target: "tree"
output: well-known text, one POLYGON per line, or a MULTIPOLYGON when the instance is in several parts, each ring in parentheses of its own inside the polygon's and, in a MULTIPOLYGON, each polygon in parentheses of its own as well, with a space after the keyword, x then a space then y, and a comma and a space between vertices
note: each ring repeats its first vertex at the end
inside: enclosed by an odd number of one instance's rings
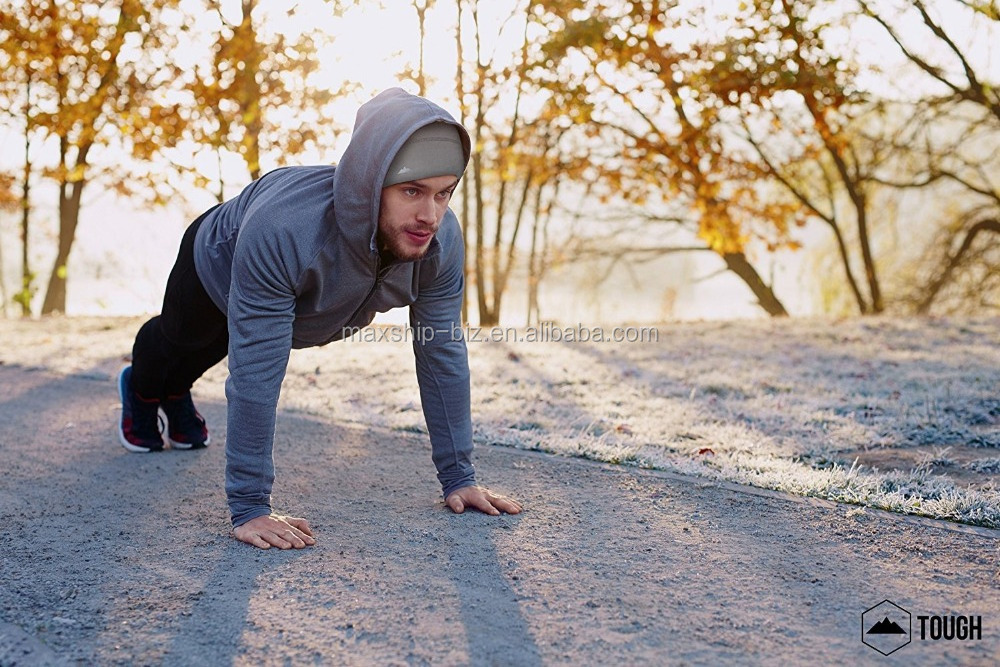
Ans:
MULTIPOLYGON (((465 128, 467 120, 465 69, 464 65, 465 57, 465 48, 463 38, 463 12, 464 4, 462 0, 455 0, 457 14, 455 36, 456 56, 455 91, 458 102, 459 114, 459 121, 465 128)), ((459 189, 461 206, 460 211, 460 217, 462 224, 463 246, 466 252, 465 263, 463 270, 464 282, 467 287, 470 282, 470 273, 468 257, 468 250, 470 246, 470 234, 468 225, 470 209, 469 188, 463 185, 459 189)), ((469 323, 469 293, 467 288, 463 293, 463 298, 461 312, 463 323, 469 323)), ((474 149, 479 150, 477 145, 474 149)))
MULTIPOLYGON (((34 173, 31 155, 32 136, 34 132, 32 114, 33 107, 32 86, 40 75, 35 71, 31 51, 24 49, 1 49, 0 56, 6 63, 5 76, 0 84, 0 102, 3 106, 2 112, 14 125, 23 123, 24 163, 19 179, 11 175, 4 175, 4 183, 0 184, 0 208, 20 209, 21 215, 20 229, 21 245, 21 288, 15 293, 14 301, 20 305, 23 316, 30 316, 32 299, 34 294, 34 275, 30 263, 30 236, 31 204, 30 190, 34 173), (15 180, 20 180, 20 196, 14 194, 13 184, 15 180)), ((14 46, 26 36, 17 24, 11 23, 6 26, 0 25, 0 29, 5 31, 14 46)), ((36 14, 36 21, 39 7, 30 6, 25 10, 36 14)), ((5 284, 3 298, 5 311, 7 298, 5 284)))
POLYGON ((554 149, 553 114, 538 109, 529 114, 526 108, 526 91, 530 85, 525 76, 533 28, 534 0, 516 6, 490 34, 483 18, 483 5, 477 0, 460 0, 459 5, 458 60, 457 85, 463 122, 470 131, 474 148, 462 193, 463 218, 466 222, 466 247, 472 263, 471 281, 474 285, 479 324, 485 326, 498 325, 513 268, 517 262, 518 242, 523 231, 539 222, 539 218, 530 219, 530 202, 544 196, 542 190, 552 187, 554 149), (512 24, 520 29, 517 39, 518 49, 509 63, 501 61, 495 49, 488 56, 484 42, 498 40, 512 24), (462 41, 461 16, 468 16, 472 26, 471 45, 462 41))
MULTIPOLYGON (((417 95, 426 96, 429 81, 425 70, 426 34, 426 20, 427 12, 435 6, 435 0, 410 0, 417 18, 418 36, 418 61, 415 67, 407 67, 402 74, 402 77, 412 79, 417 85, 417 95)), ((461 16, 461 8, 458 12, 461 16)), ((460 27, 458 30, 460 35, 460 27)))
POLYGON ((22 315, 26 317, 31 316, 31 303, 35 293, 34 282, 35 275, 31 268, 30 257, 31 199, 30 195, 33 170, 31 151, 32 120, 30 111, 31 101, 31 88, 32 80, 29 72, 25 71, 26 76, 25 87, 25 95, 24 166, 21 184, 21 199, 20 203, 21 213, 21 285, 15 299, 21 307, 22 315))
POLYGON ((944 229, 938 246, 945 249, 944 256, 938 260, 933 274, 923 289, 915 308, 917 314, 927 314, 936 300, 940 301, 939 296, 950 283, 955 283, 954 287, 960 291, 959 308, 971 304, 975 307, 1000 309, 1000 300, 996 299, 1000 291, 1000 246, 994 241, 980 242, 989 234, 1000 235, 1000 220, 993 218, 984 218, 970 225, 960 225, 960 231, 944 229), (952 250, 955 239, 961 240, 958 247, 952 250), (972 280, 961 281, 962 274, 972 280))
POLYGON ((160 24, 161 15, 178 0, 122 0, 114 3, 86 1, 67 3, 51 0, 26 0, 0 3, 0 63, 6 70, 25 66, 32 93, 24 106, 37 142, 55 144, 56 160, 43 174, 56 182, 58 194, 58 247, 48 281, 42 313, 65 312, 69 260, 78 227, 84 189, 90 183, 100 181, 123 192, 132 192, 121 154, 130 154, 145 160, 180 134, 184 119, 176 104, 167 102, 163 90, 174 77, 164 53, 167 30, 160 24))
MULTIPOLYGON (((541 324, 540 286, 552 265, 560 263, 561 253, 555 253, 550 245, 551 237, 550 231, 553 215, 556 210, 565 181, 578 176, 585 162, 568 155, 564 148, 563 139, 569 128, 564 124, 561 128, 556 120, 558 109, 550 101, 539 116, 544 119, 542 132, 538 133, 538 139, 541 149, 530 173, 529 186, 532 190, 531 237, 528 259, 527 292, 527 324, 541 324)), ((577 220, 581 213, 577 210, 577 220)))
POLYGON ((994 235, 1000 234, 1000 180, 995 176, 1000 170, 1000 82, 993 80, 980 48, 975 45, 975 36, 986 43, 995 43, 1000 36, 1000 9, 995 2, 956 0, 930 7, 922 0, 909 0, 904 4, 860 0, 861 13, 881 26, 899 51, 930 86, 931 93, 914 105, 914 129, 899 141, 913 167, 913 177, 905 181, 894 175, 882 176, 881 183, 901 189, 934 189, 960 201, 950 221, 941 227, 917 261, 931 270, 911 272, 920 276, 909 298, 918 313, 927 313, 952 282, 954 295, 952 309, 965 303, 975 307, 998 307, 1000 291, 1000 257, 994 235), (947 12, 953 20, 949 29, 936 13, 947 12))
POLYGON ((871 214, 878 188, 877 172, 893 155, 893 144, 883 136, 891 131, 885 120, 885 105, 856 86, 857 66, 827 48, 825 34, 828 29, 845 25, 846 16, 834 13, 822 23, 808 17, 830 5, 812 0, 763 0, 738 17, 739 25, 751 28, 744 36, 730 41, 714 69, 717 93, 740 112, 742 138, 753 147, 758 163, 745 165, 751 170, 757 169, 761 177, 775 179, 809 216, 822 222, 832 232, 845 279, 861 314, 883 312, 885 305, 872 239, 871 214), (860 259, 867 293, 862 290, 853 267, 855 257, 860 259), (853 225, 855 250, 846 231, 853 225))
MULTIPOLYGON (((951 35, 940 20, 936 19, 923 0, 908 0, 904 6, 895 10, 897 19, 906 19, 902 14, 916 13, 927 32, 915 39, 904 37, 902 30, 895 26, 889 17, 893 10, 885 7, 880 7, 869 1, 859 0, 863 13, 881 25, 908 60, 946 90, 945 95, 954 100, 967 102, 980 106, 996 119, 1000 121, 1000 90, 988 80, 988 76, 979 72, 980 68, 955 36, 951 35), (924 54, 930 50, 942 54, 936 57, 924 54)), ((1000 22, 1000 9, 995 0, 954 0, 948 3, 948 11, 957 13, 966 10, 972 13, 971 20, 987 24, 986 29, 994 36, 1000 22)))
MULTIPOLYGON (((17 196, 14 191, 14 178, 7 174, 0 173, 0 210, 14 210, 19 207, 20 203, 17 196)), ((6 283, 4 279, 5 273, 3 251, 3 247, 0 243, 0 314, 6 318, 8 298, 6 283)))
MULTIPOLYGON (((338 89, 331 90, 318 86, 311 78, 320 66, 316 51, 335 32, 317 25, 299 33, 262 29, 277 22, 277 16, 265 21, 265 7, 257 0, 241 0, 238 20, 228 19, 217 2, 207 3, 206 8, 219 21, 212 33, 212 59, 198 67, 188 84, 195 101, 194 118, 187 135, 198 145, 207 147, 221 157, 222 151, 235 150, 242 158, 252 180, 260 177, 265 156, 277 161, 300 153, 311 146, 332 144, 339 129, 326 111, 333 100, 350 92, 355 86, 346 82, 338 89)), ((333 17, 340 11, 342 2, 330 0, 316 2, 310 9, 315 15, 333 17)), ((221 167, 216 198, 221 202, 225 197, 221 167)), ((294 4, 287 12, 289 16, 304 9, 294 4)))
POLYGON ((617 196, 639 207, 649 207, 651 200, 684 201, 702 242, 747 284, 764 310, 773 315, 788 314, 783 305, 754 267, 746 252, 751 240, 763 241, 770 247, 786 246, 789 220, 797 221, 794 207, 762 200, 760 191, 728 153, 722 113, 725 101, 711 88, 713 44, 694 44, 683 50, 670 42, 685 20, 665 11, 662 3, 548 0, 537 3, 550 33, 534 74, 562 104, 565 114, 586 129, 594 143, 593 171, 609 189, 605 201, 617 196))

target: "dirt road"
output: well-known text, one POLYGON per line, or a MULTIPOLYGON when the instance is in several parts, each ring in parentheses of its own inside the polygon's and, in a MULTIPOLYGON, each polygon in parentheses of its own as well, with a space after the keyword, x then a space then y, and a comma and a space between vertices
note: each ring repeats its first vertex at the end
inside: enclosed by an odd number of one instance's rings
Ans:
MULTIPOLYGON (((257 551, 230 538, 222 484, 224 457, 221 443, 199 452, 129 455, 114 439, 117 400, 112 377, 115 358, 73 373, 5 361, 0 366, 0 505, 4 519, 0 555, 0 664, 198 665, 249 664, 535 665, 562 664, 995 664, 1000 652, 1000 533, 798 499, 666 474, 492 447, 477 450, 482 483, 521 498, 527 509, 520 517, 452 516, 440 502, 425 436, 288 412, 280 414, 276 442, 276 507, 311 519, 320 542, 303 552, 257 551), (888 598, 912 614, 912 642, 886 658, 862 643, 862 612, 888 598), (981 641, 920 641, 918 615, 981 615, 981 641)), ((226 412, 211 379, 199 404, 222 444, 226 412)))

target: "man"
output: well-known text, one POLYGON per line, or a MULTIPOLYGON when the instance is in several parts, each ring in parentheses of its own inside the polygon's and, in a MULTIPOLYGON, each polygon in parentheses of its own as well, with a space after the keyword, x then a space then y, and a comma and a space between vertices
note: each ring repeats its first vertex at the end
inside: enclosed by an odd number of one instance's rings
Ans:
POLYGON ((316 543, 307 520, 273 514, 269 499, 274 476, 272 451, 278 396, 291 349, 328 344, 371 322, 376 313, 408 304, 413 331, 436 332, 414 340, 418 382, 435 464, 447 506, 458 514, 471 507, 489 514, 518 513, 521 505, 476 485, 473 465, 468 362, 465 341, 451 333, 459 328, 464 279, 464 252, 459 224, 447 205, 471 155, 468 133, 446 111, 425 99, 391 88, 360 107, 350 144, 338 166, 283 168, 259 178, 236 197, 205 212, 185 233, 177 260, 168 279, 162 312, 141 327, 134 343, 132 365, 121 372, 118 384, 123 406, 119 439, 129 451, 147 452, 163 450, 158 413, 164 412, 168 440, 174 449, 196 449, 210 444, 205 422, 190 399, 192 383, 229 353, 226 490, 236 538, 258 547, 300 548, 316 543))

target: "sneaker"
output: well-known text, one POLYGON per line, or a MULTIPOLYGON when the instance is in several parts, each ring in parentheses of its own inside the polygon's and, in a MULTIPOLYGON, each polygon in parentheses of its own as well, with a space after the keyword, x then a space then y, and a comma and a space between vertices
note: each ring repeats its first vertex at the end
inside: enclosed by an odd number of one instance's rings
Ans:
POLYGON ((173 448, 180 449, 196 449, 206 447, 210 442, 205 420, 195 408, 190 391, 180 396, 169 397, 161 402, 160 406, 167 420, 168 430, 168 440, 173 448))
POLYGON ((118 433, 121 444, 129 451, 143 453, 162 450, 164 446, 160 431, 158 407, 161 403, 157 400, 145 400, 132 391, 130 382, 132 366, 124 367, 118 377, 118 388, 122 406, 122 410, 118 433))

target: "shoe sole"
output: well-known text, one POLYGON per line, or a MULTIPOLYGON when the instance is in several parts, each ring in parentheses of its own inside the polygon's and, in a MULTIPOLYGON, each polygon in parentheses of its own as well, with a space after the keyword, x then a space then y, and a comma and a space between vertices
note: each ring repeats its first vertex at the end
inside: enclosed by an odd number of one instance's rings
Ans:
MULTIPOLYGON (((134 453, 150 453, 154 451, 161 451, 161 449, 148 448, 135 445, 128 441, 123 431, 121 423, 121 419, 119 419, 117 431, 120 443, 127 450, 134 453)), ((120 400, 124 407, 124 391, 123 384, 125 371, 131 366, 127 366, 120 371, 118 378, 117 385, 120 400)))
POLYGON ((168 434, 166 439, 172 448, 181 450, 202 449, 207 447, 211 442, 210 434, 202 444, 194 444, 176 441, 169 437, 169 420, 161 408, 160 414, 167 426, 166 430, 168 434))
POLYGON ((204 443, 197 445, 192 445, 194 444, 175 441, 168 436, 167 439, 171 447, 171 448, 183 450, 200 449, 206 448, 211 442, 210 436, 206 439, 204 443))

